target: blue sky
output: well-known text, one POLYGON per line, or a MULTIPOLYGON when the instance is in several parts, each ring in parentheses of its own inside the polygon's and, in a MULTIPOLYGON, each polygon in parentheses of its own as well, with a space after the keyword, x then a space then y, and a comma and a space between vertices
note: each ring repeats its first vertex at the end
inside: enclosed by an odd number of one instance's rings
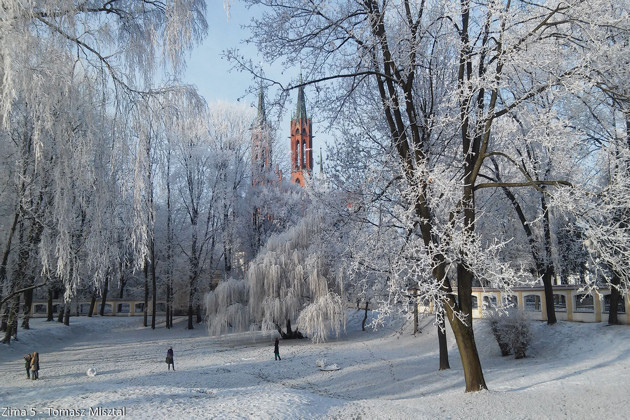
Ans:
POLYGON ((207 15, 209 27, 208 35, 202 44, 193 50, 188 60, 188 67, 183 81, 194 84, 209 103, 218 100, 234 102, 240 98, 250 102, 255 101, 254 97, 243 97, 247 89, 252 83, 251 75, 230 70, 231 64, 221 57, 223 51, 236 47, 242 48, 247 55, 256 55, 256 50, 250 47, 246 48, 240 42, 247 36, 247 32, 240 27, 249 21, 253 13, 244 8, 241 2, 232 0, 229 22, 225 11, 222 0, 208 0, 207 15))

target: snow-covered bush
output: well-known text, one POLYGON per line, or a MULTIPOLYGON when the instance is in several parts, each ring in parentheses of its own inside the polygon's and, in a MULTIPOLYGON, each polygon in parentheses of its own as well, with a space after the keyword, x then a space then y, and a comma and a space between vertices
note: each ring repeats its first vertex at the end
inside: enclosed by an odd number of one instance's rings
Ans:
POLYGON ((531 341, 531 335, 528 324, 528 321, 523 312, 512 309, 506 312, 495 310, 488 312, 487 317, 489 321, 491 329, 501 350, 502 356, 506 356, 513 353, 516 359, 525 358, 527 350, 531 341))

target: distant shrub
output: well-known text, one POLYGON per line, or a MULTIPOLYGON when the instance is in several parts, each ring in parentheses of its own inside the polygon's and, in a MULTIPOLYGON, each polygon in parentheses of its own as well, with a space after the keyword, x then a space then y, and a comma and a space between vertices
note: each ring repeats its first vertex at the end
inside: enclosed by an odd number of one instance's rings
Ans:
POLYGON ((529 328, 527 319, 522 312, 513 309, 506 312, 495 310, 489 312, 487 317, 492 331, 501 351, 503 357, 513 353, 516 359, 525 358, 527 350, 531 341, 531 334, 529 328))

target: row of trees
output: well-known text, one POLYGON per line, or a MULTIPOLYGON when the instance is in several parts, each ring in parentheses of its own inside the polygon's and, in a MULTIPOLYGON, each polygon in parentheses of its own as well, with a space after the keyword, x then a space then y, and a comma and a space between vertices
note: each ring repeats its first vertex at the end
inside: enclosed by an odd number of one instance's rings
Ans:
POLYGON ((249 144, 249 128, 253 115, 247 107, 218 103, 208 107, 192 88, 176 82, 184 66, 183 55, 202 39, 207 29, 204 1, 82 1, 62 0, 53 2, 3 1, 0 7, 0 134, 3 183, 0 189, 2 254, 0 269, 0 310, 6 343, 15 335, 21 302, 26 303, 22 326, 28 328, 32 295, 63 294, 65 322, 69 323, 70 303, 79 296, 106 297, 109 289, 145 294, 145 327, 149 301, 153 306, 151 326, 155 327, 155 304, 158 298, 167 300, 167 326, 171 325, 175 292, 188 304, 189 328, 193 327, 193 314, 201 303, 201 292, 210 288, 217 267, 228 273, 239 268, 237 250, 248 253, 251 212, 245 199, 249 168, 246 156, 249 144), (158 71, 168 77, 157 81, 158 71))

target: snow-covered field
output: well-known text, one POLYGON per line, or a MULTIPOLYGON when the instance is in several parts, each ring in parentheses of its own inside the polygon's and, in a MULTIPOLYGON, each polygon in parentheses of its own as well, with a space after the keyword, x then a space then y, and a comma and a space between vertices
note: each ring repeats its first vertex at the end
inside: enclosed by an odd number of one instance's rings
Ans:
POLYGON ((561 322, 551 327, 539 322, 532 323, 533 344, 526 359, 501 358, 499 348, 483 320, 476 323, 476 337, 489 391, 465 394, 461 365, 453 338, 449 335, 451 370, 438 372, 437 332, 428 319, 424 321, 423 333, 415 337, 409 333, 409 327, 362 332, 360 325, 362 313, 350 311, 347 335, 323 344, 313 344, 306 340, 280 341, 281 361, 274 361, 272 338, 258 333, 231 335, 218 338, 208 337, 202 324, 192 331, 185 330, 185 321, 180 319, 173 330, 166 330, 162 322, 155 330, 141 327, 141 317, 72 318, 70 327, 40 319, 31 320, 32 330, 19 330, 19 342, 0 346, 0 417, 70 418, 74 414, 108 414, 121 414, 118 418, 176 419, 213 418, 311 419, 316 418, 361 419, 587 419, 624 418, 630 411, 630 327, 561 322), (22 355, 33 350, 41 353, 40 380, 26 380, 22 355), (168 346, 174 346, 176 371, 167 371, 165 357, 168 346), (320 359, 341 369, 322 372, 317 364, 320 359), (97 370, 93 378, 85 374, 90 367, 97 370))

